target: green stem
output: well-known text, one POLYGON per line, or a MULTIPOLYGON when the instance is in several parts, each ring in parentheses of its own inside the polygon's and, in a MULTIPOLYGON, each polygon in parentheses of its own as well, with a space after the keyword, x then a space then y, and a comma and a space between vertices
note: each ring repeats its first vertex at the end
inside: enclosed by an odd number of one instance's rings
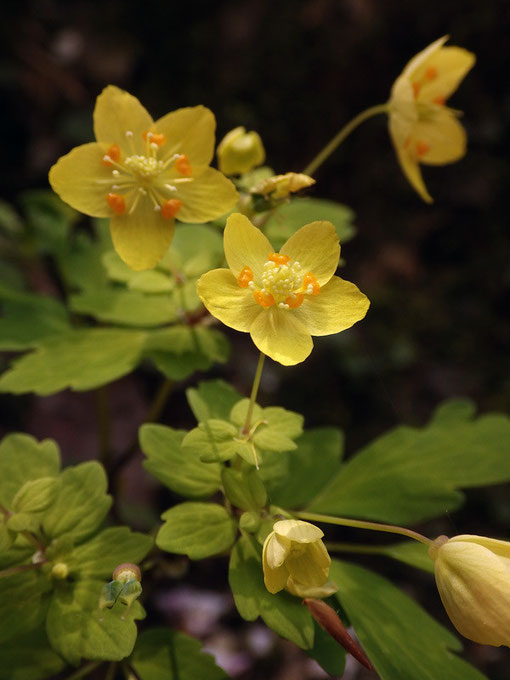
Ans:
POLYGON ((117 667, 117 663, 115 662, 111 662, 109 666, 105 675, 104 680, 113 680, 115 676, 115 674, 117 667))
POLYGON ((0 578, 2 578, 25 571, 39 568, 46 562, 40 562, 36 564, 22 565, 15 566, 1 570, 0 571, 0 578))
POLYGON ((152 402, 144 422, 147 423, 156 422, 159 418, 167 400, 173 387, 173 381, 167 377, 161 385, 152 402))
POLYGON ((313 513, 301 512, 296 512, 295 515, 304 520, 308 520, 314 522, 320 522, 343 526, 358 528, 402 535, 420 542, 426 545, 430 545, 434 542, 415 531, 401 527, 393 525, 343 518, 313 513))
POLYGON ((253 411, 260 383, 261 377, 265 356, 261 351, 259 358, 255 374, 252 388, 250 397, 250 401, 244 426, 242 431, 244 435, 248 434, 250 430, 253 411))
POLYGON ((89 662, 67 677, 66 680, 78 680, 88 675, 92 672, 99 666, 100 666, 102 662, 89 662))
POLYGON ((345 139, 352 132, 362 123, 366 120, 374 116, 388 111, 388 104, 386 103, 371 107, 363 111, 356 116, 341 129, 331 140, 315 157, 306 167, 303 171, 303 174, 312 175, 318 168, 337 148, 345 139))
POLYGON ((385 554, 386 546, 378 545, 368 545, 352 543, 336 542, 326 542, 325 544, 328 552, 345 552, 359 554, 385 554))

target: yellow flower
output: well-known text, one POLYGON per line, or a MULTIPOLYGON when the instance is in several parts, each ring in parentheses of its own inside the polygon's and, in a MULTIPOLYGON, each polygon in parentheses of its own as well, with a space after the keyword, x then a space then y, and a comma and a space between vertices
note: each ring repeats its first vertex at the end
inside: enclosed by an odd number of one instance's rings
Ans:
POLYGON ((331 559, 322 540, 323 532, 317 527, 307 522, 299 520, 283 520, 275 523, 273 529, 264 542, 262 560, 265 586, 273 594, 285 588, 293 594, 302 597, 325 597, 336 591, 337 587, 328 581, 331 559))
POLYGON ((270 196, 275 199, 286 199, 291 193, 295 193, 303 189, 312 186, 316 182, 313 178, 305 174, 299 173, 289 172, 281 175, 275 175, 271 177, 263 179, 250 189, 251 193, 263 195, 265 197, 270 196))
POLYGON ((230 131, 223 139, 218 146, 217 153, 220 171, 228 175, 247 173, 264 162, 265 158, 265 150, 261 139, 257 132, 253 131, 247 132, 244 127, 240 126, 230 131))
POLYGON ((183 222, 202 223, 224 214, 233 207, 237 199, 237 193, 232 183, 218 171, 208 167, 214 152, 215 119, 211 111, 202 106, 179 109, 164 116, 155 122, 138 99, 114 86, 107 86, 98 97, 94 112, 94 128, 97 141, 77 147, 61 158, 51 169, 49 177, 52 187, 59 196, 77 210, 94 217, 111 217, 110 227, 113 244, 120 257, 134 270, 152 268, 165 253, 173 238, 175 217, 183 222))
POLYGON ((433 544, 429 553, 435 562, 435 578, 442 602, 450 618, 457 629, 462 635, 478 643, 499 646, 503 645, 510 646, 510 542, 473 535, 460 535, 449 539, 445 536, 440 536, 433 544))
POLYGON ((336 232, 331 222, 317 221, 304 226, 291 236, 278 253, 273 252, 269 239, 243 215, 236 213, 228 218, 224 233, 224 248, 229 269, 216 269, 202 275, 197 284, 198 295, 211 314, 227 325, 239 331, 248 332, 259 350, 273 359, 285 365, 293 365, 305 360, 313 348, 312 335, 319 336, 337 333, 350 327, 365 316, 369 302, 356 286, 334 275, 338 264, 340 247, 336 232))
POLYGON ((445 36, 437 40, 411 59, 393 86, 389 103, 389 130, 402 168, 408 180, 425 201, 433 202, 422 179, 419 163, 434 165, 440 165, 454 162, 462 157, 466 150, 466 137, 464 129, 457 120, 458 113, 445 106, 445 102, 458 87, 462 80, 475 63, 475 56, 463 48, 443 46, 449 36, 445 36))

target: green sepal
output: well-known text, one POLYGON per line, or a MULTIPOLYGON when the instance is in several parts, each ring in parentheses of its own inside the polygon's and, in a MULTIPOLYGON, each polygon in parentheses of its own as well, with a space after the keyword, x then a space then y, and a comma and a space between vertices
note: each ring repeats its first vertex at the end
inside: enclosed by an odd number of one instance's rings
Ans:
POLYGON ((201 559, 227 551, 235 541, 237 529, 237 523, 224 507, 217 504, 207 503, 188 502, 177 505, 163 513, 162 519, 166 522, 160 529, 156 538, 156 544, 165 551, 186 555, 192 559, 201 559))
POLYGON ((113 580, 103 586, 100 596, 99 601, 99 609, 101 610, 106 608, 111 609, 115 604, 125 584, 115 580, 113 580))

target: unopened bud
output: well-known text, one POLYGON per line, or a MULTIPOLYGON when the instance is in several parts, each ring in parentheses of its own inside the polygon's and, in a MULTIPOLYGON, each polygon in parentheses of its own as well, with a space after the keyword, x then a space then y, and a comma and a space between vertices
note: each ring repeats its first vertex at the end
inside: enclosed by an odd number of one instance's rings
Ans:
POLYGON ((141 572, 139 568, 136 564, 130 563, 123 563, 117 566, 113 573, 113 579, 122 583, 127 583, 128 581, 135 580, 139 582, 141 581, 141 572))
POLYGON ((217 150, 219 168, 225 175, 231 175, 247 173, 255 167, 262 164, 265 158, 265 152, 262 141, 259 135, 255 131, 246 132, 245 128, 241 126, 230 131, 223 139, 220 143, 217 150))
POLYGON ((53 565, 50 573, 52 578, 59 580, 63 580, 67 578, 69 571, 68 565, 63 562, 58 562, 53 565))

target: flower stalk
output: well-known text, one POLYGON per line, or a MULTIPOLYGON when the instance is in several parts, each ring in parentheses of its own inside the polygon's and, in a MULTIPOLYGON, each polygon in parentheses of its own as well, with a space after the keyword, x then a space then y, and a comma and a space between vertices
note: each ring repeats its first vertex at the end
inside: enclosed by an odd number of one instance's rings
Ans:
POLYGON ((417 532, 406 528, 393 525, 372 522, 361 520, 356 520, 325 515, 315 513, 301 512, 296 512, 295 515, 301 519, 313 522, 319 522, 337 525, 389 533, 398 534, 415 540, 428 546, 432 545, 433 541, 417 532))
POLYGON ((265 354, 261 352, 258 361, 250 396, 250 402, 242 432, 244 436, 249 434, 251 425, 251 421, 261 379, 262 372, 265 358, 265 354))
POLYGON ((357 127, 370 118, 376 115, 388 112, 388 103, 384 103, 369 108, 363 111, 356 116, 344 126, 340 130, 330 141, 314 158, 303 170, 303 174, 308 175, 313 175, 318 168, 327 160, 338 147, 357 127))

